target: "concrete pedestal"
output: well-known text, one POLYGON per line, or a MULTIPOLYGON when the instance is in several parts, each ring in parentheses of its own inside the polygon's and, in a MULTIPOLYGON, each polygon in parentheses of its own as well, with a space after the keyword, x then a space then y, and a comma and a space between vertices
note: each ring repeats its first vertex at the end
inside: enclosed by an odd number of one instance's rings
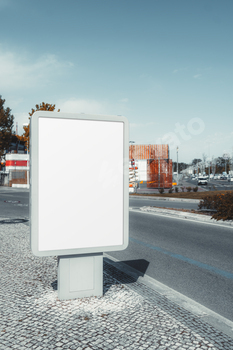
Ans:
POLYGON ((58 259, 58 296, 60 300, 65 300, 85 297, 96 296, 103 296, 103 253, 98 254, 89 254, 79 255, 59 256, 58 259))

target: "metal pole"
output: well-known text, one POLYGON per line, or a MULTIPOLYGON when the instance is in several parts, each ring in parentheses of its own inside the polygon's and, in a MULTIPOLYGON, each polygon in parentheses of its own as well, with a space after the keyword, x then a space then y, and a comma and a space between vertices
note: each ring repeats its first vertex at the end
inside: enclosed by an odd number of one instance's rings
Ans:
POLYGON ((179 181, 178 178, 178 173, 179 175, 178 168, 178 151, 179 149, 177 145, 177 186, 179 181))

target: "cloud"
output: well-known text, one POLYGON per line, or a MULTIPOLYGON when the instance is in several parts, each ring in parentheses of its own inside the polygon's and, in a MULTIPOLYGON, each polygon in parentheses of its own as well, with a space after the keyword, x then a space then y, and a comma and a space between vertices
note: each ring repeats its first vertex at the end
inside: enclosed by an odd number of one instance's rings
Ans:
POLYGON ((139 75, 139 78, 144 79, 144 78, 148 78, 150 76, 148 74, 142 73, 143 74, 139 75))
POLYGON ((0 46, 0 73, 1 89, 14 89, 31 88, 40 84, 40 86, 44 86, 48 84, 53 76, 56 76, 56 74, 61 73, 62 69, 72 67, 72 62, 63 62, 58 59, 55 55, 49 54, 44 55, 40 57, 34 61, 31 61, 28 54, 20 54, 8 51, 6 53, 0 46))
POLYGON ((175 74, 179 72, 186 71, 189 69, 185 68, 178 68, 180 69, 175 69, 173 70, 173 74, 175 74))
POLYGON ((193 76, 194 77, 192 78, 199 79, 203 76, 201 74, 197 74, 193 76))
POLYGON ((77 99, 73 98, 65 101, 57 101, 56 106, 62 111, 60 112, 69 113, 83 113, 90 114, 88 113, 95 114, 108 114, 106 104, 95 100, 85 99, 77 99))
MULTIPOLYGON (((88 114, 103 115, 110 114, 108 111, 108 107, 106 103, 103 103, 95 100, 81 99, 77 99, 73 98, 73 99, 55 101, 56 107, 56 112, 59 108, 62 113, 83 113, 88 114)), ((18 122, 18 128, 19 134, 23 134, 23 124, 25 123, 29 123, 29 114, 27 113, 14 113, 15 121, 15 125, 16 127, 16 122, 18 122)))
POLYGON ((135 128, 144 128, 156 125, 158 125, 158 123, 154 122, 149 122, 147 123, 130 123, 130 127, 135 128))
POLYGON ((119 101, 125 103, 129 102, 129 99, 128 98, 124 98, 119 101))

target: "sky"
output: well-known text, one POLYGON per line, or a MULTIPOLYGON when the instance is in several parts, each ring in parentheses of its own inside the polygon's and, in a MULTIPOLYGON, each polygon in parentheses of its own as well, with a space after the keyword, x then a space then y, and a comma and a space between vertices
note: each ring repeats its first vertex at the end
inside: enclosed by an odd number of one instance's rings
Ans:
POLYGON ((51 0, 0 0, 0 94, 6 101, 4 106, 10 108, 18 127, 18 134, 23 134, 23 124, 28 123, 30 110, 42 102, 54 104, 61 112, 112 115, 123 115, 130 121, 130 140, 138 144, 169 144, 171 160, 177 161, 177 146, 179 162, 191 163, 194 158, 203 159, 203 154, 209 159, 227 154, 233 156, 233 0, 227 0, 51 0))

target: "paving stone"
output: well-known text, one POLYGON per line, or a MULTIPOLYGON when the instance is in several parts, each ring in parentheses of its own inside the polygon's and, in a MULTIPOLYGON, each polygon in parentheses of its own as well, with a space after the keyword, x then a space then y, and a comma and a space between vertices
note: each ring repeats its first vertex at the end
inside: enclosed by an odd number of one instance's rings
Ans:
POLYGON ((45 257, 41 258, 33 256, 29 247, 29 228, 22 224, 1 224, 0 241, 0 273, 1 277, 0 294, 0 307, 1 311, 0 326, 0 350, 25 349, 43 350, 47 349, 66 350, 103 350, 134 350, 163 350, 195 350, 199 349, 226 350, 233 350, 233 339, 220 332, 191 313, 170 301, 165 297, 117 269, 104 260, 104 296, 64 301, 59 301, 56 288, 57 282, 57 257, 45 257))

